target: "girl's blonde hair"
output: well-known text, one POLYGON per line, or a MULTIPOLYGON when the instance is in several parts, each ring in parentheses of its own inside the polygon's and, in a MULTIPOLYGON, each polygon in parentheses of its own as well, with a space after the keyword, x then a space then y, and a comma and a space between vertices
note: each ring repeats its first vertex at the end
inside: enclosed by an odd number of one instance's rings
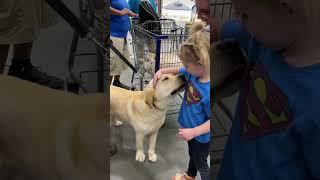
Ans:
POLYGON ((209 54, 210 48, 210 33, 204 30, 205 24, 206 23, 194 23, 190 29, 190 33, 188 38, 185 42, 181 44, 180 48, 179 57, 181 61, 186 62, 198 62, 202 65, 203 65, 208 69, 206 70, 210 70, 210 58, 209 54))

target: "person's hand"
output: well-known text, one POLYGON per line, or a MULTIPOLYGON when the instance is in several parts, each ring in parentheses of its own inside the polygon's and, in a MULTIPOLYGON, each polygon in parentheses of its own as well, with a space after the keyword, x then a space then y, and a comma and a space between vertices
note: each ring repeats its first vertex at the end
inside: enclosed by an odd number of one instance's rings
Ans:
POLYGON ((138 14, 136 14, 131 11, 129 11, 128 14, 128 16, 133 17, 138 17, 138 14))
POLYGON ((128 14, 130 10, 126 8, 125 8, 120 11, 120 15, 123 16, 128 14))
POLYGON ((162 70, 161 69, 157 71, 154 76, 153 81, 153 82, 154 87, 158 79, 160 79, 160 78, 162 74, 162 70))
POLYGON ((183 140, 188 141, 194 138, 195 136, 196 138, 196 133, 194 128, 186 128, 184 129, 179 129, 179 134, 178 134, 180 138, 185 139, 183 140))

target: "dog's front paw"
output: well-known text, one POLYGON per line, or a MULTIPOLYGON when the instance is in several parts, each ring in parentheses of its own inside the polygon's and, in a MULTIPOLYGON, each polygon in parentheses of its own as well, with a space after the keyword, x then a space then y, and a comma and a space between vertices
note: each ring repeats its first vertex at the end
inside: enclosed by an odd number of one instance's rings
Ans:
POLYGON ((137 151, 136 154, 136 161, 143 162, 144 162, 145 158, 145 154, 141 151, 137 151))
POLYGON ((116 120, 115 122, 115 126, 118 127, 122 125, 123 123, 123 122, 116 120))
POLYGON ((157 160, 157 155, 153 152, 148 152, 149 160, 149 161, 154 162, 158 161, 157 160))

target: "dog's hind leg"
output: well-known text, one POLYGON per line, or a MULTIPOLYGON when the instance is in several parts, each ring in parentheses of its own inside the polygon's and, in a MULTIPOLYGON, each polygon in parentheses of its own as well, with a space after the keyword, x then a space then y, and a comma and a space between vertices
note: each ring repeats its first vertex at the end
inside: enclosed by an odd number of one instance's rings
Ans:
POLYGON ((143 143, 144 137, 145 135, 141 133, 136 133, 136 151, 137 149, 136 154, 136 161, 143 162, 144 162, 145 158, 145 155, 143 151, 143 143))
POLYGON ((156 162, 157 160, 157 156, 155 152, 156 141, 157 139, 158 131, 150 135, 150 141, 148 153, 149 160, 152 162, 156 162))

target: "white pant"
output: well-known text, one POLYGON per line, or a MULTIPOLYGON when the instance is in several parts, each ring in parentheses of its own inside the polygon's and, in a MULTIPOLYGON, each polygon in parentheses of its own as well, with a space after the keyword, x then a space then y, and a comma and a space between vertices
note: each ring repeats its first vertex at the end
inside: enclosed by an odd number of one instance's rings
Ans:
MULTIPOLYGON (((111 50, 110 51, 110 75, 112 76, 117 75, 121 75, 122 71, 123 71, 128 67, 123 61, 116 53, 111 50)), ((126 57, 128 61, 130 57, 130 52, 129 52, 127 43, 124 38, 122 38, 110 37, 110 38, 113 42, 113 46, 125 57, 126 57)))

